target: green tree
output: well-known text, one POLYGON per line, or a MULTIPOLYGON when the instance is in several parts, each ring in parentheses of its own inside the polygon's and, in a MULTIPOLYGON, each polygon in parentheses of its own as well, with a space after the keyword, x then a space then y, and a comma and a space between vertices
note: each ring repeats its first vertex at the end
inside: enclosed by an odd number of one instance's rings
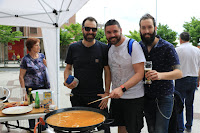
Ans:
MULTIPOLYGON (((82 28, 82 26, 78 23, 76 24, 70 24, 70 26, 64 26, 64 32, 67 32, 67 34, 71 34, 71 35, 68 36, 72 38, 69 39, 71 39, 73 43, 73 41, 78 41, 82 39, 83 39, 82 28), (72 34, 72 37, 71 36, 72 34)), ((69 44, 65 44, 65 45, 69 45, 70 43, 69 44)))
POLYGON ((130 38, 132 38, 136 40, 137 42, 141 41, 140 32, 137 32, 135 29, 132 33, 132 31, 129 31, 130 35, 124 35, 130 38))
MULTIPOLYGON (((64 29, 61 29, 60 32, 60 44, 61 46, 68 45, 72 42, 74 41, 78 41, 82 39, 83 39, 82 26, 78 23, 76 24, 72 24, 69 26, 64 26, 64 29)), ((107 43, 107 40, 103 29, 98 29, 97 34, 95 38, 95 39, 105 43, 107 43)))
POLYGON ((14 44, 16 40, 17 41, 20 41, 21 38, 19 37, 22 36, 22 32, 18 31, 12 32, 12 26, 10 26, 0 25, 0 44, 3 44, 4 46, 4 50, 3 48, 4 54, 4 60, 9 58, 8 57, 6 50, 7 52, 7 47, 5 47, 9 44, 7 43, 11 43, 14 44))
POLYGON ((63 29, 60 29, 60 45, 63 46, 69 45, 73 40, 73 34, 70 33, 63 29))
POLYGON ((97 34, 95 38, 95 39, 105 43, 107 43, 107 41, 104 30, 102 29, 98 29, 97 34))
POLYGON ((64 26, 64 28, 60 30, 60 47, 61 45, 60 49, 61 53, 60 51, 60 56, 62 60, 62 66, 64 66, 63 61, 66 57, 66 53, 69 46, 72 42, 81 40, 82 38, 83 40, 82 29, 82 28, 80 24, 78 23, 76 24, 70 24, 70 26, 64 26))
POLYGON ((157 35, 159 35, 162 39, 166 40, 171 43, 175 46, 179 43, 176 42, 177 37, 175 36, 177 36, 177 32, 176 32, 171 29, 169 29, 168 25, 161 25, 160 22, 157 28, 157 35))
POLYGON ((12 32, 12 26, 10 26, 0 25, 0 43, 7 45, 8 42, 9 44, 9 42, 13 44, 14 44, 14 41, 20 41, 21 38, 18 37, 22 36, 22 32, 20 31, 18 31, 12 32))
POLYGON ((197 46, 200 40, 200 20, 199 20, 194 17, 192 17, 190 22, 185 22, 185 24, 183 24, 183 27, 186 29, 183 31, 189 32, 191 37, 190 42, 193 42, 191 43, 195 46, 197 46))

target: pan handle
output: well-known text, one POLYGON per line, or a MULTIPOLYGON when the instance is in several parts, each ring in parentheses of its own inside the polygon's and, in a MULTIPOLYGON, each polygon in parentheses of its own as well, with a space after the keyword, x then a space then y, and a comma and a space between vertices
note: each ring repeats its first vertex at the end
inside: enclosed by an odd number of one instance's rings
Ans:
POLYGON ((98 127, 100 127, 102 125, 109 125, 114 122, 114 119, 107 119, 104 121, 105 122, 97 126, 98 127))
POLYGON ((114 122, 114 119, 106 119, 104 123, 102 124, 108 125, 114 122))

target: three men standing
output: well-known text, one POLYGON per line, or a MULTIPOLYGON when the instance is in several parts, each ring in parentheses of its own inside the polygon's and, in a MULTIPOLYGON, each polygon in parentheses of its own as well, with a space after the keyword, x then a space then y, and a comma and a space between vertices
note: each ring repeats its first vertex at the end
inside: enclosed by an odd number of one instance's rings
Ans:
MULTIPOLYGON (((73 46, 70 46, 66 62, 67 64, 65 72, 65 81, 71 72, 73 63, 75 71, 75 75, 80 81, 79 86, 72 90, 75 95, 71 98, 72 106, 85 106, 80 104, 82 104, 84 100, 80 100, 81 96, 91 95, 93 91, 97 91, 93 94, 100 94, 101 97, 109 96, 113 98, 111 102, 110 111, 111 117, 115 119, 113 126, 114 125, 119 126, 119 132, 125 132, 126 130, 131 133, 134 132, 139 133, 143 125, 142 116, 143 118, 143 106, 149 133, 168 133, 169 120, 171 116, 174 102, 173 101, 173 95, 174 89, 173 80, 178 79, 176 82, 177 91, 178 89, 179 80, 183 80, 181 70, 185 68, 180 67, 179 58, 173 45, 155 34, 157 29, 155 19, 150 14, 146 14, 140 18, 140 32, 142 41, 140 43, 140 45, 135 41, 132 46, 133 50, 132 55, 130 56, 127 49, 127 43, 130 40, 122 35, 122 30, 119 24, 116 20, 109 20, 105 25, 105 33, 109 44, 112 44, 108 53, 108 49, 102 45, 96 49, 96 53, 104 49, 100 54, 102 54, 99 59, 93 56, 84 56, 92 53, 88 50, 98 46, 97 45, 98 41, 94 40, 97 24, 95 20, 85 20, 83 23, 83 31, 84 39, 73 46), (86 87, 92 82, 88 79, 94 79, 101 76, 96 74, 97 77, 87 78, 90 74, 95 74, 91 72, 101 66, 100 74, 104 67, 106 79, 105 92, 103 92, 102 87, 98 89, 90 89, 86 87), (143 98, 144 94, 144 89, 141 84, 144 73, 144 67, 145 57, 147 61, 152 61, 153 66, 152 70, 148 71, 145 75, 146 78, 152 80, 151 84, 145 85, 145 98, 143 98), (111 79, 108 65, 109 64, 111 70, 112 82, 112 89, 113 89, 109 95, 109 87, 111 79), (95 63, 101 63, 103 58, 103 64, 99 66, 95 63), (90 68, 90 64, 96 66, 95 68, 90 68), (106 62, 108 56, 108 64, 106 62), (86 63, 82 62, 86 60, 86 63)), ((196 75, 188 75, 193 76, 197 85, 197 78, 200 66, 200 62, 195 59, 197 66, 194 67, 196 75)), ((98 105, 103 109, 107 107, 107 101, 103 100, 102 102, 97 104, 96 109, 98 105)), ((191 129, 191 117, 190 117, 186 126, 187 129, 191 129)), ((194 91, 192 91, 190 102, 194 100, 194 91)), ((69 88, 73 88, 77 85, 73 84, 67 85, 69 88)), ((85 104, 92 100, 90 96, 84 103, 85 104)), ((180 54, 181 66, 183 64, 180 54)), ((182 42, 188 41, 181 38, 182 42)), ((196 52, 198 56, 200 58, 200 54, 196 52)), ((191 111, 191 107, 187 108, 191 111)), ((177 53, 179 51, 177 47, 177 53)))

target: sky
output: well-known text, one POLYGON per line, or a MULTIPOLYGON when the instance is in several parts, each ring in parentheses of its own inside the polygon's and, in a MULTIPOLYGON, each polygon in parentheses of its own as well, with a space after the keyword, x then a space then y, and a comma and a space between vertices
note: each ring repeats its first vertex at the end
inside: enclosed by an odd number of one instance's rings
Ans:
POLYGON ((126 35, 128 35, 130 30, 135 31, 133 30, 139 31, 139 21, 142 16, 147 13, 150 13, 156 20, 157 24, 160 23, 163 25, 168 25, 170 29, 177 32, 179 34, 184 31, 183 25, 185 22, 189 22, 191 21, 191 17, 195 17, 200 20, 200 1, 198 0, 157 0, 157 14, 156 11, 156 0, 90 0, 77 12, 76 17, 76 21, 81 24, 82 24, 83 19, 89 16, 91 16, 95 18, 98 22, 99 23, 103 24, 109 20, 110 19, 116 19, 120 24, 122 28, 122 33, 126 35))

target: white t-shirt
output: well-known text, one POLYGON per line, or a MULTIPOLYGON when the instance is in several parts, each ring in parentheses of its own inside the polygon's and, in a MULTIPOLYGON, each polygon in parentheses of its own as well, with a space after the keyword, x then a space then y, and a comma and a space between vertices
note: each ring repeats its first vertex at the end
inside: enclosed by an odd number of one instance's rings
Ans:
POLYGON ((188 42, 181 44, 180 46, 176 48, 177 53, 179 57, 180 62, 181 70, 183 73, 183 77, 190 76, 194 77, 198 77, 198 73, 200 69, 200 52, 199 48, 198 48, 194 46, 188 42))
MULTIPOLYGON (((126 37, 125 41, 119 46, 115 47, 117 46, 112 45, 109 50, 108 55, 108 61, 111 71, 112 85, 112 89, 114 89, 118 87, 128 81, 135 73, 134 69, 133 68, 133 64, 141 63, 142 62, 146 62, 144 54, 142 49, 139 43, 136 40, 132 45, 132 56, 130 56, 128 52, 127 45, 129 40, 130 39, 126 37)), ((134 86, 130 88, 123 94, 121 98, 125 99, 129 99, 138 98, 144 96, 144 90, 143 83, 142 79, 139 83, 134 86)))

